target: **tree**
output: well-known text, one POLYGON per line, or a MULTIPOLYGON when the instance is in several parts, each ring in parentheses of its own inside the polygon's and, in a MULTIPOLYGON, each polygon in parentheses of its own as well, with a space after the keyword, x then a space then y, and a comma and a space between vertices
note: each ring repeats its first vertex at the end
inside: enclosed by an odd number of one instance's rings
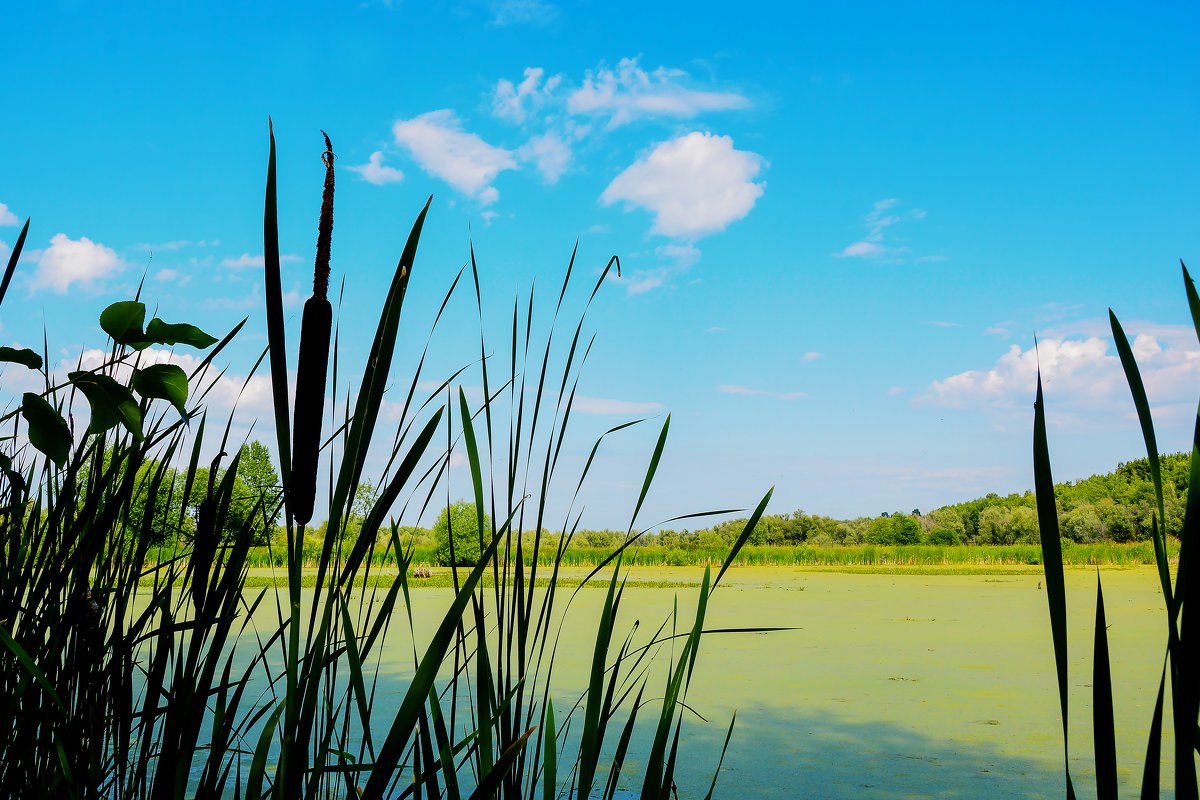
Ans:
POLYGON ((899 545, 913 545, 921 543, 922 534, 920 524, 915 517, 898 513, 892 516, 891 523, 893 543, 899 545))
POLYGON ((484 531, 490 531, 490 522, 486 514, 483 515, 484 530, 481 530, 475 504, 466 500, 460 500, 443 509, 433 528, 433 532, 436 544, 436 557, 440 565, 474 566, 482 555, 484 531))
POLYGON ((260 519, 255 521, 256 539, 273 532, 278 518, 279 510, 280 480, 271 460, 267 446, 256 440, 242 446, 236 479, 242 483, 250 496, 250 504, 251 510, 261 497, 263 504, 258 513, 260 519))

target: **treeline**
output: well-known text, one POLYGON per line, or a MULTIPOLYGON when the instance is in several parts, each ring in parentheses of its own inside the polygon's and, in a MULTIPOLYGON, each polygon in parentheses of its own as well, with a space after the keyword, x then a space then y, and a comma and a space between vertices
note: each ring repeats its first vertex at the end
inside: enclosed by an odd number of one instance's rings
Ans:
MULTIPOLYGON (((1034 493, 1002 495, 993 494, 929 511, 886 512, 876 516, 841 520, 801 511, 764 515, 748 541, 751 546, 797 546, 1016 545, 1040 543, 1040 534, 1034 493)), ((1114 472, 1056 485, 1060 536, 1078 544, 1149 541, 1157 504, 1146 458, 1118 465, 1114 472)), ((235 480, 233 522, 248 520, 259 543, 283 543, 277 524, 278 479, 265 446, 253 441, 243 449, 235 480)), ((154 508, 153 537, 156 544, 190 540, 199 503, 207 494, 208 470, 200 469, 193 485, 184 488, 181 474, 176 481, 164 481, 154 508)), ((663 529, 641 536, 637 546, 687 550, 717 549, 733 545, 747 522, 743 517, 700 529, 663 529)), ((1166 517, 1164 528, 1169 536, 1179 537, 1188 486, 1190 455, 1179 453, 1160 457, 1166 517)), ((568 548, 613 549, 626 541, 625 530, 578 530, 571 536, 568 548)), ((353 536, 375 498, 376 490, 369 482, 357 490, 345 533, 353 536)), ((435 546, 432 530, 408 526, 400 529, 404 541, 419 548, 435 546)), ((555 532, 543 534, 543 547, 556 548, 563 534, 555 532)), ((310 530, 309 543, 324 540, 323 523, 310 530)), ((130 512, 137 518, 146 499, 139 496, 130 512)), ((227 475, 219 468, 212 480, 221 481, 227 475)), ((142 468, 146 473, 161 466, 150 462, 142 468)), ((527 531, 522 537, 531 546, 533 535, 527 531)), ((381 547, 388 534, 381 531, 381 547)))
MULTIPOLYGON (((1034 492, 1002 496, 994 494, 922 513, 919 509, 844 520, 800 512, 764 515, 749 542, 755 545, 945 545, 965 544, 982 545, 1038 544, 1040 533, 1034 492)), ((1060 536, 1077 544, 1141 542, 1151 539, 1153 519, 1157 516, 1157 504, 1147 458, 1120 464, 1114 472, 1055 485, 1060 536)), ((1190 456, 1184 452, 1160 457, 1166 519, 1158 521, 1169 536, 1180 536, 1189 478, 1190 456)), ((672 547, 706 547, 732 543, 744 528, 746 519, 736 519, 697 531, 664 530, 648 538, 646 543, 672 547)), ((586 531, 579 538, 589 546, 604 546, 623 539, 622 533, 586 531)))

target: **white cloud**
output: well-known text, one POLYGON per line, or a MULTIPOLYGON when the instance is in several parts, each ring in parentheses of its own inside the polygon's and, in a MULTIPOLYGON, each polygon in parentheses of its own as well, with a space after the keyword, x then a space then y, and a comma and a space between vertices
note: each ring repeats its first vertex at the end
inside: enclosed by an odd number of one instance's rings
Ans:
POLYGON ((558 75, 552 76, 542 83, 544 69, 537 67, 529 67, 524 70, 524 79, 517 85, 506 79, 500 79, 497 83, 492 95, 492 111, 494 116, 520 124, 525 122, 530 113, 538 109, 548 102, 556 88, 562 83, 562 77, 558 75))
MULTIPOLYGON (((1039 360, 1050 414, 1058 413, 1059 423, 1085 426, 1115 415, 1130 423, 1133 411, 1129 391, 1119 359, 1106 336, 1072 334, 1041 339, 1036 348, 1023 349, 1014 343, 988 370, 968 370, 931 383, 916 399, 918 403, 957 408, 983 408, 1027 411, 1034 397, 1039 360)), ((1152 407, 1169 407, 1190 403, 1194 412, 1195 397, 1200 393, 1200 349, 1196 349, 1194 329, 1187 326, 1146 325, 1134 338, 1132 345, 1152 407)), ((1083 329, 1100 327, 1084 322, 1083 329)))
POLYGON ((849 245, 840 252, 835 254, 835 257, 860 257, 875 258, 882 255, 887 251, 881 245, 874 243, 862 241, 849 245))
POLYGON ((529 142, 518 149, 517 156, 521 161, 534 163, 546 182, 554 184, 566 170, 571 156, 570 148, 557 133, 551 131, 542 135, 533 137, 529 142))
POLYGON ((702 112, 749 108, 751 104, 747 98, 737 93, 700 90, 687 88, 681 80, 688 77, 683 70, 660 67, 649 73, 638 66, 636 58, 623 58, 614 70, 603 66, 587 72, 582 86, 569 95, 567 105, 569 113, 607 116, 610 129, 629 122, 636 118, 650 116, 667 116, 689 119, 702 112))
POLYGON ((961 327, 960 323, 948 321, 936 320, 931 320, 920 323, 924 325, 936 327, 949 328, 961 327))
MULTIPOLYGON (((234 269, 257 268, 264 268, 265 264, 265 257, 262 255, 251 255, 248 253, 244 253, 237 258, 229 257, 224 258, 221 262, 221 266, 234 269)), ((297 262, 301 260, 299 256, 292 254, 284 254, 280 256, 281 264, 286 263, 297 262)))
POLYGON ((377 185, 382 185, 401 181, 404 177, 401 171, 393 167, 382 164, 383 151, 376 151, 370 154, 367 164, 347 167, 358 174, 367 182, 377 185))
POLYGON ((397 120, 392 129, 396 141, 410 150, 417 161, 426 172, 445 181, 461 192, 475 198, 485 205, 493 203, 498 197, 498 191, 490 184, 501 171, 515 169, 517 165, 512 152, 489 145, 476 134, 464 131, 453 111, 447 108, 423 114, 410 120, 397 120))
POLYGON ((0 202, 0 226, 16 226, 19 222, 17 216, 11 212, 6 204, 0 202))
POLYGON ((804 354, 803 359, 806 362, 818 359, 824 357, 824 353, 813 351, 809 351, 804 354))
POLYGON ((907 391, 908 387, 904 386, 891 386, 887 391, 888 396, 895 396, 903 393, 907 391))
POLYGON ((739 395, 758 396, 767 396, 782 399, 790 400, 808 398, 809 394, 798 392, 784 393, 752 388, 738 385, 719 385, 714 388, 720 392, 739 395))
POLYGON ((1006 337, 1011 336, 1011 331, 1008 326, 1014 325, 1014 321, 1008 320, 986 328, 983 332, 984 335, 1006 337))
MULTIPOLYGON (((230 413, 236 406, 243 423, 248 423, 253 415, 269 419, 273 409, 270 376, 262 373, 250 377, 248 384, 245 375, 220 374, 219 369, 210 364, 194 381, 189 381, 189 410, 195 403, 197 398, 203 394, 202 404, 211 412, 230 413)), ((189 352, 177 352, 156 348, 149 348, 138 353, 138 364, 143 367, 150 364, 167 363, 179 366, 190 376, 198 367, 205 356, 189 352)), ((76 370, 76 363, 81 363, 84 370, 95 369, 106 363, 110 354, 104 349, 86 349, 82 354, 80 362, 70 359, 64 360, 60 366, 63 369, 76 370)), ((111 374, 120 381, 127 382, 131 376, 133 365, 124 363, 111 368, 111 374)))
POLYGON ((32 290, 47 289, 63 295, 74 282, 89 286, 95 281, 120 271, 125 265, 112 249, 83 237, 74 241, 61 232, 52 237, 50 247, 43 251, 33 277, 32 290))
POLYGON ((701 255, 701 251, 693 245, 689 244, 684 245, 672 244, 655 247, 655 254, 661 258, 671 260, 681 270, 685 270, 697 263, 701 255))
POLYGON ((721 332, 728 331, 730 328, 719 326, 714 326, 710 326, 707 330, 707 332, 721 332))
POLYGON ((191 281, 191 275, 172 268, 165 268, 160 270, 155 274, 154 279, 160 282, 178 282, 180 286, 187 286, 191 281))
POLYGON ((591 397, 576 395, 573 402, 572 410, 580 413, 598 415, 633 415, 653 413, 662 410, 662 405, 655 402, 636 402, 612 399, 591 397))
POLYGON ((550 23, 557 17, 559 12, 557 7, 542 0, 493 0, 491 7, 493 14, 492 23, 499 26, 505 26, 513 24, 546 25, 550 23))
POLYGON ((765 161, 753 152, 735 150, 731 137, 694 132, 660 144, 651 152, 628 167, 612 181, 599 198, 606 206, 623 200, 630 206, 643 208, 655 214, 654 232, 666 235, 693 238, 724 229, 730 223, 747 215, 763 192, 763 184, 753 182, 765 161))
MULTIPOLYGON (((877 259, 886 256, 894 258, 908 251, 907 247, 892 246, 885 243, 885 237, 887 229, 899 223, 911 220, 918 220, 926 217, 926 211, 919 209, 912 209, 902 214, 888 213, 897 202, 896 198, 887 198, 876 202, 864 221, 868 229, 867 235, 861 240, 848 245, 841 251, 831 254, 838 258, 860 258, 877 259)), ((918 261, 935 260, 944 260, 944 256, 921 257, 918 261)))

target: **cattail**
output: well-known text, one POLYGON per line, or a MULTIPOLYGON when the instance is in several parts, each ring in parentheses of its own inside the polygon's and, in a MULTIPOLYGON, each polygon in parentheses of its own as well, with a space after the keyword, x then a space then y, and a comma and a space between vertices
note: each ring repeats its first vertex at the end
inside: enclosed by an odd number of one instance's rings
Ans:
POLYGON ((294 412, 291 482, 293 516, 300 525, 305 525, 312 517, 315 499, 317 468, 325 393, 332 319, 332 309, 327 297, 333 212, 334 174, 334 156, 328 135, 323 132, 327 149, 322 156, 326 171, 320 218, 314 274, 313 295, 305 302, 297 368, 297 379, 294 412))

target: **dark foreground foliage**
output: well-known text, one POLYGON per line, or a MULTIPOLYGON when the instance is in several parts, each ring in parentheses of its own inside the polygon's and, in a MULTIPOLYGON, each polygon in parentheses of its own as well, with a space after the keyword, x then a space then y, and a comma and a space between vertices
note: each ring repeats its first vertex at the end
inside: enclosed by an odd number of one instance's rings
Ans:
MULTIPOLYGON (((705 627, 705 608, 725 569, 700 580, 695 617, 687 621, 666 610, 657 633, 635 637, 623 608, 622 552, 641 535, 636 525, 666 442, 670 419, 664 420, 624 539, 588 576, 606 585, 585 694, 566 698, 553 692, 557 631, 574 596, 555 580, 570 536, 543 541, 548 491, 577 491, 588 475, 556 475, 582 359, 590 347, 583 316, 616 258, 602 271, 568 337, 565 360, 550 358, 558 330, 534 331, 531 296, 514 304, 512 334, 494 365, 485 357, 477 367, 486 399, 472 408, 452 375, 429 397, 417 397, 425 359, 408 378, 392 374, 397 332, 428 204, 417 217, 395 270, 356 395, 334 399, 331 440, 313 440, 313 405, 288 408, 288 370, 279 264, 274 141, 271 137, 264 214, 267 349, 259 360, 271 374, 278 480, 238 480, 241 460, 263 455, 230 440, 231 423, 208 420, 204 401, 220 374, 213 361, 242 325, 219 341, 193 326, 146 319, 141 299, 110 305, 99 319, 112 344, 107 359, 57 380, 42 353, 0 347, 7 382, 18 369, 34 371, 42 384, 15 403, 0 463, 0 797, 221 797, 502 797, 614 796, 619 786, 636 786, 643 797, 666 798, 686 757, 678 748, 686 698, 705 627), (434 505, 456 446, 468 456, 482 552, 475 566, 452 572, 453 598, 432 635, 417 637, 409 604, 411 545, 398 521, 434 505), (414 639, 409 678, 396 711, 378 709, 382 652, 392 626, 407 626, 414 639), (284 541, 274 542, 286 580, 282 589, 247 584, 248 555, 279 518, 284 541), (155 353, 180 345, 207 353, 190 374, 155 353), (386 386, 402 394, 400 420, 385 432, 377 423, 386 386), (636 723, 652 731, 635 773, 622 772, 636 723), (378 440, 386 467, 365 495, 367 454, 378 440), (375 565, 383 548, 401 568, 380 582, 375 565), (319 536, 305 527, 317 502, 328 520, 319 536), (313 461, 331 477, 326 498, 312 484, 313 461), (662 671, 646 669, 658 650, 672 654, 662 671), (312 553, 316 576, 301 574, 312 553)), ((332 149, 326 139, 327 178, 319 228, 314 324, 306 310, 298 366, 313 394, 323 391, 326 358, 337 387, 338 360, 323 322, 332 226, 332 149)), ((770 495, 768 491, 732 545, 733 555, 749 539, 770 495)), ((0 303, 16 267, 28 227, 26 222, 0 286, 0 303)), ((570 305, 573 255, 555 309, 570 305)), ((478 275, 473 253, 469 270, 483 327, 478 275)))

